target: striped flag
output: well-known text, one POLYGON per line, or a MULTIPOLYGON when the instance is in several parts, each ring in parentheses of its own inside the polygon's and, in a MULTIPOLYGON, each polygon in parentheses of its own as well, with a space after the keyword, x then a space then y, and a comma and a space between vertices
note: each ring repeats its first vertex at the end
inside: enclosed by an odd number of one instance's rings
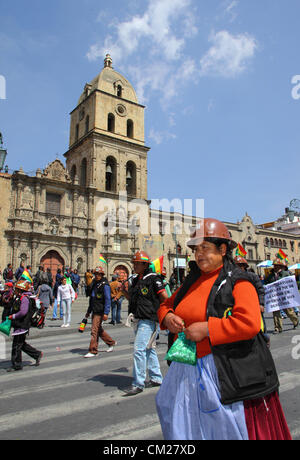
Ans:
POLYGON ((107 263, 102 254, 100 254, 99 257, 99 262, 103 262, 101 263, 107 264, 107 263))
POLYGON ((162 256, 152 261, 152 262, 149 266, 149 267, 154 273, 158 273, 161 274, 162 272, 163 266, 163 262, 164 256, 162 256))
POLYGON ((238 243, 238 245, 236 251, 236 256, 246 257, 245 256, 247 255, 247 251, 243 248, 243 246, 238 243))
POLYGON ((288 258, 286 254, 280 249, 279 249, 278 253, 278 257, 283 260, 285 259, 287 260, 288 258))
POLYGON ((22 274, 20 279, 25 279, 25 280, 30 282, 32 285, 33 281, 32 278, 27 270, 24 270, 22 274))

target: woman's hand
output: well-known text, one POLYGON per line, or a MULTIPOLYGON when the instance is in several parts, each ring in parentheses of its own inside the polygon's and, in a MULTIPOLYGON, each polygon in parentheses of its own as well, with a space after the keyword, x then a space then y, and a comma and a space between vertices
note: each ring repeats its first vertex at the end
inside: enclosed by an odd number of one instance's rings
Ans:
POLYGON ((208 336, 208 322, 197 322, 192 324, 188 327, 183 330, 187 339, 192 341, 195 342, 199 342, 201 341, 208 336))
POLYGON ((163 325, 172 333, 177 334, 183 331, 184 325, 183 319, 173 313, 170 312, 169 314, 168 312, 163 321, 163 325))

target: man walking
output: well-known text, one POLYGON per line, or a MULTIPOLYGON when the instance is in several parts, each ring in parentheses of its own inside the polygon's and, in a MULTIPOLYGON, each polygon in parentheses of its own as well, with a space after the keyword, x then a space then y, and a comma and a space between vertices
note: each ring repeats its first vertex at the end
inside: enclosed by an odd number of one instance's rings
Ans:
POLYGON ((120 324, 121 322, 121 304, 120 299, 122 295, 122 293, 120 289, 120 283, 118 280, 118 276, 119 275, 115 274, 112 277, 112 282, 110 283, 111 293, 111 320, 110 324, 116 325, 114 324, 120 324))
POLYGON ((161 277, 154 273, 149 269, 150 259, 147 253, 139 250, 134 256, 132 262, 133 262, 135 275, 131 279, 128 289, 122 291, 124 295, 129 301, 129 313, 134 314, 135 332, 133 378, 132 386, 128 389, 124 390, 126 396, 132 396, 141 393, 145 387, 148 388, 162 385, 162 376, 158 359, 155 347, 155 341, 158 329, 158 324, 157 311, 161 303, 168 298, 161 277), (146 375, 148 369, 150 381, 146 382, 146 375))
MULTIPOLYGON (((271 273, 265 280, 265 284, 269 284, 274 282, 285 277, 291 276, 284 261, 278 258, 273 261, 273 269, 271 273)), ((273 334, 282 333, 282 323, 281 312, 282 310, 278 310, 273 312, 273 317, 275 329, 273 334)), ((291 321, 293 323, 294 329, 298 327, 299 321, 293 309, 294 308, 288 308, 283 310, 284 311, 291 321)))
POLYGON ((85 356, 85 358, 90 358, 95 357, 98 353, 98 348, 99 336, 108 346, 107 352, 112 352, 116 343, 102 327, 102 322, 107 320, 111 306, 111 290, 108 281, 104 276, 104 271, 102 267, 97 267, 95 270, 95 277, 92 283, 88 287, 87 295, 90 296, 89 307, 86 316, 87 319, 92 312, 92 318, 91 339, 89 348, 89 352, 85 356))

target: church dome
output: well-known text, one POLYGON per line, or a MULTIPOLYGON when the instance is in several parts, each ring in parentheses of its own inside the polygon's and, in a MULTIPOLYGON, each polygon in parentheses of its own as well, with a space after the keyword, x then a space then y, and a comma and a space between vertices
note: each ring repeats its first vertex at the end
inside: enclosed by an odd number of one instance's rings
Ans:
POLYGON ((97 77, 93 79, 90 83, 86 85, 84 91, 79 99, 78 104, 79 104, 91 93, 95 90, 99 90, 109 94, 114 95, 131 102, 138 104, 136 93, 133 87, 127 79, 122 75, 113 69, 112 64, 112 60, 109 54, 107 54, 104 63, 104 68, 97 77))

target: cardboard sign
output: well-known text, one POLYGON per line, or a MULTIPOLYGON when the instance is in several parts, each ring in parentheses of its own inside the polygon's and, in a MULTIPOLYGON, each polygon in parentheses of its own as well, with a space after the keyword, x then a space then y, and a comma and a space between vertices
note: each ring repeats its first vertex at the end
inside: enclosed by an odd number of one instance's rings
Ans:
POLYGON ((290 276, 281 279, 273 283, 264 286, 265 292, 265 309, 267 313, 277 311, 281 309, 294 308, 300 306, 300 296, 297 285, 296 281, 295 276, 290 276))

